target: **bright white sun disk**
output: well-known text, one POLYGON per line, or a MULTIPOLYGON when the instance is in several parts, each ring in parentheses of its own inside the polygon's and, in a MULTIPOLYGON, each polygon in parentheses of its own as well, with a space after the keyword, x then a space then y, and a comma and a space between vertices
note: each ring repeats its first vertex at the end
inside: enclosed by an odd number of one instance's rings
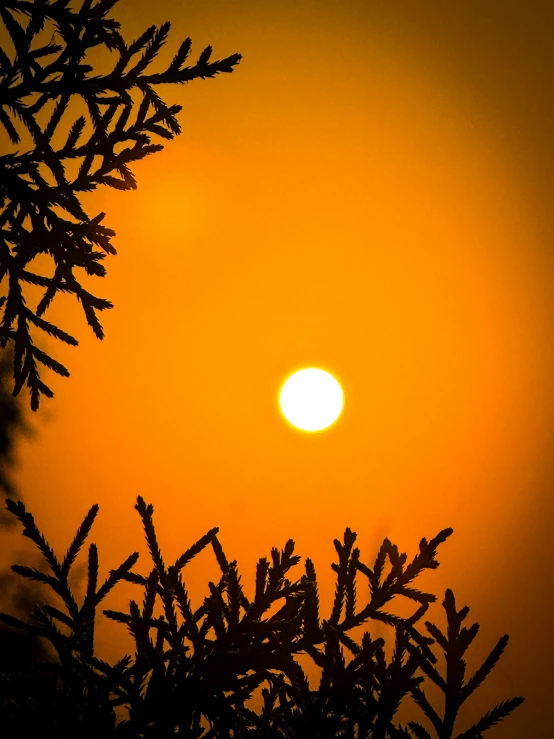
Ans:
POLYGON ((289 377, 283 385, 280 392, 279 401, 282 412, 289 423, 301 430, 311 432, 320 431, 331 425, 339 416, 343 408, 343 391, 336 379, 326 371, 315 368, 306 368, 296 372, 289 377))

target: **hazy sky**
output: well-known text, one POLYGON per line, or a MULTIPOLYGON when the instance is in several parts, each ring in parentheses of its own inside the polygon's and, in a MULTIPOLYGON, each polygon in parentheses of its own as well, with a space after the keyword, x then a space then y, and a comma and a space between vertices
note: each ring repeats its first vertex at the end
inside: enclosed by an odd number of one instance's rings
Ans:
MULTIPOLYGON (((209 42, 217 59, 240 51, 244 58, 234 73, 159 92, 184 105, 181 136, 135 168, 140 188, 134 192, 99 191, 85 200, 91 215, 105 209, 119 255, 106 260, 108 277, 89 284, 116 304, 103 318, 107 338, 98 343, 71 301, 58 300, 48 317, 81 339, 78 349, 47 345, 72 372, 69 380, 51 379, 56 395, 35 417, 36 437, 21 444, 19 479, 22 494, 55 546, 63 549, 93 502, 102 507, 94 533, 105 572, 141 545, 140 571, 148 571, 148 561, 133 503, 139 493, 154 504, 160 538, 170 560, 215 524, 230 559, 238 558, 248 593, 257 559, 294 537, 299 554, 314 558, 327 608, 332 594, 333 540, 349 526, 358 532, 363 558, 372 560, 384 535, 413 557, 420 539, 451 525, 455 533, 439 550, 440 567, 418 583, 443 598, 447 586, 482 626, 468 663, 472 670, 506 632, 511 638, 506 652, 469 707, 468 720, 510 696, 523 695, 527 702, 486 737, 547 739, 552 684, 551 576, 553 505, 554 356, 553 63, 554 4, 538 0, 310 2, 306 0, 185 2, 122 0, 115 12, 129 41, 151 24, 173 23, 164 63, 187 35, 192 37, 194 59, 209 42), (276 411, 277 391, 287 374, 304 365, 332 370, 345 389, 345 414, 329 432, 313 436, 294 433, 276 411)), ((192 603, 198 603, 214 570, 208 555, 191 568, 192 603)), ((107 656, 118 654, 117 625, 109 624, 99 637, 107 656)), ((436 603, 430 617, 443 626, 443 609, 436 603)))

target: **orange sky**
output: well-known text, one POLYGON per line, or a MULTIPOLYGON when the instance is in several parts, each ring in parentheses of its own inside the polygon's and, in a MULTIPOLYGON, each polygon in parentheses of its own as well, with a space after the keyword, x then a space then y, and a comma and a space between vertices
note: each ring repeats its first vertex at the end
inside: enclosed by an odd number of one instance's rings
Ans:
MULTIPOLYGON (((314 558, 327 607, 332 593, 333 540, 349 526, 356 531, 367 562, 385 535, 413 557, 419 540, 452 525, 455 534, 439 549, 440 568, 418 583, 443 598, 446 586, 481 624, 472 659, 483 658, 505 632, 512 636, 505 655, 474 699, 468 718, 516 694, 527 702, 486 737, 546 739, 548 699, 554 687, 545 674, 554 646, 546 620, 554 602, 548 589, 552 536, 553 329, 552 129, 554 110, 551 100, 553 9, 540 2, 410 2, 281 0, 271 6, 247 0, 175 3, 122 0, 115 13, 128 39, 167 19, 174 25, 164 60, 190 34, 196 55, 210 42, 217 58, 239 51, 244 59, 233 74, 161 91, 170 101, 183 103, 181 136, 135 167, 140 189, 124 193, 105 189, 85 198, 88 213, 106 212, 119 254, 106 260, 108 277, 90 283, 96 293, 113 300, 115 308, 102 316, 107 338, 98 343, 71 301, 59 297, 46 317, 80 338, 78 349, 46 343, 71 372, 70 380, 51 378, 56 395, 33 418, 38 434, 20 445, 18 479, 22 495, 54 546, 63 550, 90 505, 102 507, 94 531, 105 573, 140 545, 139 571, 149 567, 134 503, 138 493, 155 505, 157 528, 169 560, 215 524, 229 557, 238 559, 249 592, 256 559, 293 537, 299 554, 314 558), (343 417, 327 432, 311 436, 294 433, 277 412, 277 390, 288 373, 305 365, 331 370, 346 392, 343 417)), ((205 581, 216 574, 207 555, 190 569, 193 603, 203 597, 205 581)), ((112 623, 99 636, 106 656, 120 654, 113 634, 125 631, 112 623)), ((437 604, 430 615, 442 625, 443 611, 437 604)))

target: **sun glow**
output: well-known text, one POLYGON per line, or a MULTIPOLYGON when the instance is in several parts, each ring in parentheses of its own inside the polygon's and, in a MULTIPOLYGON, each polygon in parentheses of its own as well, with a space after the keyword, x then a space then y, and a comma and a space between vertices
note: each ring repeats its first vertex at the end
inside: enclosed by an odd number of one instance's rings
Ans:
POLYGON ((314 432, 324 430, 337 420, 342 411, 343 405, 343 391, 336 379, 326 371, 315 368, 305 368, 294 373, 286 380, 281 389, 279 399, 281 410, 286 420, 295 427, 303 431, 314 432))

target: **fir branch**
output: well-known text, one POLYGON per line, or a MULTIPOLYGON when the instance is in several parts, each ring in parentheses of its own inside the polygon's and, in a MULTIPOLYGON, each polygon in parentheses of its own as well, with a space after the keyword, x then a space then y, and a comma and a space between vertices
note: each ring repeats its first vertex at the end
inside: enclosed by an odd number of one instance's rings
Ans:
POLYGON ((66 576, 68 575, 71 567, 74 562, 90 531, 100 507, 96 504, 91 507, 79 528, 67 552, 62 564, 61 569, 62 573, 66 576))
MULTIPOLYGON (((371 578, 359 565, 359 552, 352 547, 356 536, 349 529, 335 544, 339 559, 333 570, 343 582, 348 616, 320 621, 316 574, 312 560, 306 560, 305 571, 297 580, 286 579, 298 559, 291 539, 282 550, 271 549, 271 564, 265 557, 258 560, 254 602, 250 604, 244 593, 236 561, 227 561, 213 528, 166 569, 153 521, 153 506, 139 496, 135 506, 141 517, 154 566, 146 577, 131 570, 139 555, 131 555, 97 590, 98 556, 95 544, 89 546, 87 591, 80 611, 68 597, 67 575, 90 530, 96 507, 91 508, 78 530, 60 566, 25 508, 12 502, 7 504, 53 564, 54 575, 15 565, 16 572, 52 587, 66 602, 68 614, 47 604, 31 610, 32 623, 1 613, 0 622, 49 641, 57 650, 58 662, 49 662, 45 671, 56 683, 60 701, 51 709, 39 701, 44 682, 35 689, 30 681, 19 696, 9 694, 14 706, 25 706, 30 716, 65 718, 70 736, 83 736, 94 725, 105 739, 127 732, 131 735, 171 736, 176 732, 192 737, 265 736, 275 739, 310 736, 375 739, 400 738, 430 739, 429 733, 413 720, 406 728, 392 723, 401 702, 409 693, 442 738, 453 737, 454 720, 462 699, 480 684, 507 645, 504 636, 470 681, 463 686, 463 655, 476 633, 474 626, 461 628, 468 607, 457 610, 453 593, 448 590, 443 603, 449 628, 446 634, 428 621, 426 625, 448 660, 445 680, 435 666, 437 659, 429 647, 436 641, 417 632, 414 616, 404 620, 381 609, 403 585, 405 557, 387 540, 383 550, 395 569, 395 576, 382 582, 382 569, 377 561, 373 608, 357 613, 351 582, 357 571, 371 578), (126 627, 135 639, 136 653, 111 665, 94 656, 95 607, 121 579, 143 587, 142 600, 130 600, 128 612, 105 609, 103 614, 126 627), (218 583, 208 583, 209 595, 194 613, 180 573, 184 566, 210 543, 222 574, 218 583), (359 643, 348 631, 368 618, 384 621, 397 629, 392 660, 386 658, 383 639, 372 640, 367 630, 359 643), (435 682, 446 695, 445 716, 439 716, 420 686, 425 676, 435 682), (319 685, 313 689, 296 657, 307 654, 323 672, 319 685), (244 705, 259 687, 264 701, 259 714, 244 705), (115 706, 125 706, 129 715, 115 729, 115 706), (159 596, 163 607, 163 616, 154 616, 159 596), (202 727, 202 716, 210 727, 207 734, 202 727)), ((482 739, 482 733, 513 711, 523 701, 518 696, 495 707, 456 739, 482 739)), ((425 558, 417 566, 431 563, 429 545, 424 544, 425 558)), ((421 598, 420 613, 428 607, 430 598, 421 598)))
POLYGON ((179 84, 234 69, 241 59, 237 54, 210 65, 205 49, 193 67, 183 67, 191 48, 190 38, 181 43, 170 65, 164 71, 148 74, 149 68, 168 39, 170 23, 151 27, 128 47, 119 31, 119 22, 108 16, 118 0, 81 0, 76 8, 66 0, 7 0, 0 6, 0 20, 16 48, 14 60, 5 50, 0 50, 0 123, 14 146, 22 143, 18 127, 22 123, 34 142, 28 151, 8 153, 0 158, 0 199, 7 204, 0 216, 3 237, 11 243, 18 258, 11 257, 11 247, 0 248, 0 276, 9 275, 7 300, 0 305, 2 313, 0 344, 14 343, 14 394, 18 394, 26 382, 30 390, 32 410, 38 410, 41 396, 53 397, 52 390, 44 383, 37 361, 65 377, 70 374, 58 361, 36 349, 35 331, 42 331, 59 340, 76 345, 78 341, 41 317, 60 291, 70 293, 79 300, 86 319, 97 339, 105 335, 96 311, 113 307, 84 290, 72 270, 83 266, 88 274, 101 277, 107 272, 90 249, 91 244, 99 244, 106 253, 116 254, 110 240, 115 234, 89 218, 79 199, 80 192, 91 192, 100 184, 126 191, 138 187, 130 164, 164 148, 150 141, 151 134, 169 140, 181 131, 177 118, 181 105, 167 105, 155 89, 160 84, 179 84), (101 46, 119 57, 109 74, 94 74, 95 70, 86 62, 88 50, 101 46), (20 285, 25 282, 40 285, 47 289, 35 313, 26 308, 20 285), (48 254, 54 264, 55 279, 49 280, 29 272, 28 264, 39 254, 48 254), (77 176, 70 183, 66 176, 66 163, 84 157, 77 176), (54 108, 44 125, 38 117, 50 101, 54 108), (86 115, 74 115, 78 100, 86 105, 86 115), (132 91, 142 90, 143 104, 135 105, 132 91), (53 32, 51 41, 45 44, 41 35, 49 27, 53 32), (116 147, 129 140, 135 145, 116 154, 116 147), (54 184, 41 174, 40 167, 49 168, 54 184), (32 228, 22 227, 25 214, 31 216, 32 228), (92 168, 97 156, 104 162, 96 172, 92 168), (62 208, 73 220, 60 217, 55 209, 62 208), (134 124, 130 124, 132 111, 140 108, 134 124), (65 142, 60 148, 56 143, 62 131, 65 142), (66 134, 63 130, 67 120, 74 120, 66 134), (146 119, 150 106, 155 114, 146 119), (27 15, 26 25, 20 20, 27 15))
POLYGON ((516 708, 524 702, 524 698, 520 697, 515 697, 506 701, 502 702, 493 709, 485 714, 475 725, 468 730, 457 736, 456 739, 479 739, 483 732, 504 719, 516 708))
POLYGON ((180 571, 190 561, 205 548, 208 544, 212 543, 219 530, 218 526, 211 529, 194 544, 190 547, 178 558, 173 566, 176 571, 180 571))
POLYGON ((120 580, 124 579, 124 575, 128 574, 129 570, 134 566, 139 557, 138 552, 134 552, 116 569, 110 571, 110 574, 95 596, 95 605, 99 604, 120 580))
POLYGON ((39 530, 35 523, 34 518, 26 509, 25 504, 21 501, 16 501, 6 498, 6 509, 19 520, 23 526, 23 535, 27 537, 33 541, 39 549, 57 578, 63 577, 61 566, 51 548, 44 537, 39 530))
POLYGON ((411 721, 408 725, 413 734, 415 734, 416 739, 432 739, 431 735, 427 731, 423 726, 416 722, 411 721))
POLYGON ((498 661, 509 641, 509 637, 506 633, 499 640, 494 648, 482 664, 468 681, 462 691, 462 700, 465 701, 484 680, 498 661))

